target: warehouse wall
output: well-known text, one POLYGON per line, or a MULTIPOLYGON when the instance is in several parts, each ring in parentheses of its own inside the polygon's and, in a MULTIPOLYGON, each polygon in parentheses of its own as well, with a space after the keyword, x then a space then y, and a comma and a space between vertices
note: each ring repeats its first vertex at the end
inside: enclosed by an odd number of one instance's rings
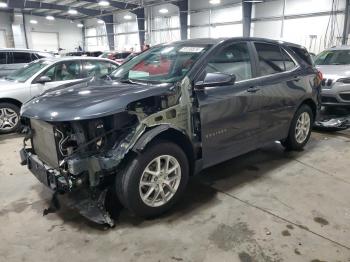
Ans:
MULTIPOLYGON (((329 13, 332 7, 332 0, 287 0, 285 8, 285 18, 283 31, 281 34, 283 7, 283 0, 271 0, 264 3, 254 5, 253 12, 252 35, 258 37, 266 37, 288 41, 300 44, 305 46, 311 51, 317 53, 328 47, 340 44, 343 30, 344 18, 344 14, 339 13, 331 17, 329 13), (331 34, 332 23, 334 26, 334 34, 331 34)), ((345 7, 345 0, 339 0, 338 11, 344 11, 345 7)))
POLYGON ((7 48, 12 47, 14 46, 13 39, 13 35, 11 25, 12 16, 10 13, 4 12, 0 12, 0 48, 9 47, 7 48))

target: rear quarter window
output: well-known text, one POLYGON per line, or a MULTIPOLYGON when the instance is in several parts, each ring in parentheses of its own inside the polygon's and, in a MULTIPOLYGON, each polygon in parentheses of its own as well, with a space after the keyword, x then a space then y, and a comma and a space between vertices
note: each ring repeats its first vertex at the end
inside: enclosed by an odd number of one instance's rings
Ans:
POLYGON ((289 46, 289 48, 293 51, 294 51, 295 55, 296 53, 300 59, 308 65, 312 66, 313 65, 313 61, 310 55, 306 49, 304 48, 293 47, 289 46))

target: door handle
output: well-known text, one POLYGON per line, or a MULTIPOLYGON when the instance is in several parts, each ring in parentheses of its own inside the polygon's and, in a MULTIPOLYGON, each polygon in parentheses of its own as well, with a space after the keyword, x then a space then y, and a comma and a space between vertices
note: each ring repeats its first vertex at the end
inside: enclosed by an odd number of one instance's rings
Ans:
POLYGON ((251 93, 255 93, 259 91, 261 89, 257 87, 251 87, 247 89, 247 92, 251 93))

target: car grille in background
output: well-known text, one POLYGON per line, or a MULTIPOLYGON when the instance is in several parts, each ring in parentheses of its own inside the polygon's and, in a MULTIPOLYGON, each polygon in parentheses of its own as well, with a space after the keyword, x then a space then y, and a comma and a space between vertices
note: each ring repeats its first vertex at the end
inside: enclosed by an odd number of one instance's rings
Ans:
POLYGON ((322 103, 337 103, 339 102, 335 99, 337 98, 329 97, 322 96, 322 103))
POLYGON ((344 94, 340 94, 338 95, 342 98, 341 99, 350 101, 350 93, 342 93, 344 94))
POLYGON ((328 79, 324 78, 321 83, 322 87, 325 87, 330 88, 333 83, 333 79, 328 79))
POLYGON ((41 161, 42 161, 46 164, 54 168, 58 168, 58 158, 54 133, 54 127, 46 122, 33 119, 31 119, 31 127, 33 131, 33 147, 35 152, 41 161))

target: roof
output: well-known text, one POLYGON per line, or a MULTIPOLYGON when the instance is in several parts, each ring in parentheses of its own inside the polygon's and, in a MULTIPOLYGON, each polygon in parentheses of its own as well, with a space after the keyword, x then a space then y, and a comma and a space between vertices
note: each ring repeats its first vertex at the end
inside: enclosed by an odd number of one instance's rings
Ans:
POLYGON ((0 48, 0 52, 3 51, 10 51, 14 52, 12 51, 23 52, 38 53, 51 53, 46 51, 42 51, 30 49, 12 48, 0 48))
POLYGON ((65 61, 83 60, 89 60, 104 61, 117 64, 116 63, 116 62, 112 60, 103 58, 93 57, 75 56, 66 56, 62 57, 55 57, 43 58, 39 60, 54 62, 65 61))

